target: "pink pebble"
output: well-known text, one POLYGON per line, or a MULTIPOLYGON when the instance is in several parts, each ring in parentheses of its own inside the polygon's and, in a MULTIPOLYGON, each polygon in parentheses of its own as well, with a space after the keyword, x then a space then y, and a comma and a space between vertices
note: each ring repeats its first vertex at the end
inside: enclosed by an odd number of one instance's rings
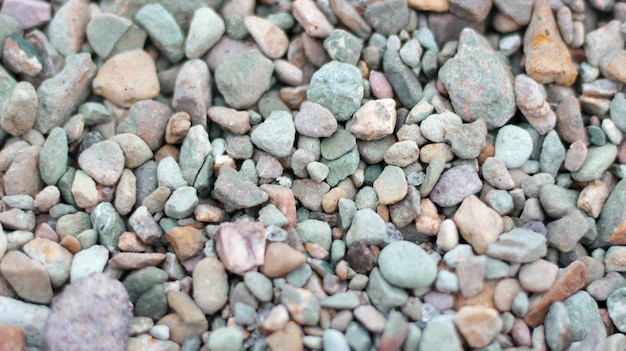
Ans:
POLYGON ((24 30, 43 25, 49 22, 51 18, 51 7, 49 3, 38 0, 4 0, 2 8, 0 12, 11 17, 18 21, 24 30))
POLYGON ((388 98, 393 98, 394 96, 393 88, 384 74, 376 71, 371 71, 370 73, 369 80, 372 93, 375 97, 379 99, 388 98))

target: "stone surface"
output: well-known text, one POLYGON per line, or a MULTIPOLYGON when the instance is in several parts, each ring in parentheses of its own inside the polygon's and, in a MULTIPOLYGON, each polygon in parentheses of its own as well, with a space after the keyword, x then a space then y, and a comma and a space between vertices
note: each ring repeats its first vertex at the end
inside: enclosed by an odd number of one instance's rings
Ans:
POLYGON ((380 271, 384 278, 392 284, 400 287, 413 289, 430 286, 434 282, 436 273, 436 268, 433 262, 420 247, 409 242, 403 241, 388 244, 380 253, 378 257, 378 263, 380 271))
POLYGON ((470 347, 479 348, 487 346, 495 337, 499 333, 502 326, 502 322, 496 310, 491 308, 479 306, 465 306, 458 311, 454 317, 454 321, 460 333, 464 338, 470 347))
POLYGON ((262 223, 245 221, 241 221, 236 223, 224 223, 220 225, 215 233, 214 237, 218 254, 226 269, 230 272, 241 275, 265 263, 265 254, 266 249, 265 240, 265 229, 262 223))
POLYGON ((309 101, 319 104, 331 111, 338 121, 345 121, 349 119, 357 109, 361 106, 360 101, 363 96, 363 92, 362 79, 359 70, 354 66, 344 63, 334 61, 324 65, 312 76, 310 85, 307 91, 307 97, 309 101))
POLYGON ((257 102, 263 93, 269 89, 271 76, 274 68, 272 62, 257 51, 255 50, 239 55, 233 57, 221 64, 215 72, 215 81, 219 90, 228 104, 232 107, 238 109, 246 108, 257 102))
POLYGON ((436 204, 443 207, 453 206, 462 202, 467 197, 481 190, 482 184, 476 171, 468 165, 459 165, 451 168, 443 173, 430 194, 431 200, 436 204))
POLYGON ((20 297, 27 301, 36 303, 45 304, 49 303, 52 299, 53 292, 50 278, 44 266, 41 262, 31 259, 25 254, 19 251, 11 251, 5 254, 0 264, 0 271, 16 292, 20 297))

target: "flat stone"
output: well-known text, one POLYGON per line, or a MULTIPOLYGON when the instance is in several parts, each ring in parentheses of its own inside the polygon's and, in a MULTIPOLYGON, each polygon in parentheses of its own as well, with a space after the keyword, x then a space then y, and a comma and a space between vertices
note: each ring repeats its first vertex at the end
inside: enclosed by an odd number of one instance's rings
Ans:
POLYGON ((393 88, 394 92, 404 107, 411 110, 422 98, 423 93, 421 84, 411 68, 406 65, 402 60, 399 53, 400 43, 398 36, 390 36, 387 42, 386 48, 383 55, 383 71, 390 84, 393 88))
POLYGON ((211 75, 208 67, 205 61, 198 59, 193 59, 185 63, 180 70, 176 79, 172 101, 172 107, 178 112, 187 112, 190 116, 192 125, 200 125, 206 128, 207 124, 207 109, 211 103, 211 75))
POLYGON ((243 179, 242 175, 230 167, 222 167, 219 172, 217 179, 214 186, 214 194, 217 199, 230 207, 237 209, 254 207, 267 201, 269 197, 266 193, 262 191, 254 184, 243 179))
POLYGON ((439 316, 436 316, 430 319, 423 331, 421 339, 419 343, 419 349, 427 350, 441 348, 446 350, 455 351, 463 350, 462 344, 462 340, 456 328, 454 321, 454 317, 450 315, 443 315, 439 316))
POLYGON ((135 270, 158 265, 162 263, 166 258, 166 254, 162 253, 147 253, 127 252, 123 252, 116 255, 108 261, 108 266, 114 269, 125 270, 135 270))
POLYGON ((176 227, 168 231, 165 236, 166 239, 171 246, 178 259, 182 262, 187 260, 199 254, 204 247, 206 239, 198 229, 188 226, 190 227, 176 227))
POLYGON ((109 256, 109 251, 104 247, 100 245, 94 245, 89 248, 81 250, 74 255, 70 273, 70 281, 74 282, 95 273, 102 273, 107 263, 109 256))
MULTIPOLYGON (((544 135, 555 127, 557 120, 557 116, 551 109, 549 104, 543 96, 539 84, 531 78, 523 74, 515 76, 515 85, 516 103, 528 121, 539 134, 544 135)), ((567 127, 560 126, 559 131, 567 127)))
POLYGON ((298 0, 293 3, 293 15, 295 18, 302 26, 308 35, 315 38, 325 38, 332 32, 333 26, 325 16, 315 4, 315 2, 310 0, 298 0))
POLYGON ((607 144, 603 146, 591 147, 587 148, 587 155, 583 164, 577 171, 571 173, 573 179, 579 181, 591 181, 597 179, 599 179, 602 174, 614 161, 617 154, 617 147, 612 144, 607 144))
POLYGON ((541 259, 534 262, 523 265, 518 274, 520 285, 527 291, 540 293, 548 290, 553 285, 556 280, 558 271, 558 266, 551 262, 541 259), (537 277, 542 277, 542 279, 537 279, 537 277))
POLYGON ((154 44, 169 61, 175 62, 181 59, 184 55, 184 34, 171 13, 167 11, 164 5, 158 4, 146 4, 136 13, 135 18, 139 25, 143 27, 154 44))
POLYGON ((62 55, 66 57, 79 52, 84 42, 85 34, 90 15, 89 3, 84 0, 72 0, 64 4, 55 14, 49 24, 47 32, 49 37, 50 42, 62 55))
POLYGON ((499 236, 498 241, 492 243, 487 246, 486 254, 490 257, 516 263, 525 263, 532 262, 546 255, 547 251, 546 240, 544 236, 528 229, 518 228, 514 229, 499 236))
POLYGON ((626 241, 624 218, 626 211, 624 195, 626 187, 626 181, 622 180, 615 186, 605 203, 597 223, 598 234, 595 239, 594 244, 598 246, 603 246, 616 244, 623 245, 626 241))
POLYGON ((126 227, 121 217, 115 210, 113 206, 108 202, 102 202, 93 209, 90 215, 91 222, 93 226, 98 232, 98 242, 106 247, 109 251, 115 253, 120 251, 117 246, 119 238, 124 231, 126 231, 126 227))
POLYGON ((515 99, 513 85, 513 77, 504 62, 497 56, 484 38, 471 29, 464 29, 461 33, 457 53, 454 58, 447 61, 440 69, 439 76, 447 90, 449 94, 456 113, 467 122, 471 122, 479 118, 484 120, 490 129, 504 125, 513 115, 515 111, 515 99), (482 89, 475 89, 474 85, 482 89))
POLYGON ((92 17, 87 27, 86 35, 90 45, 98 56, 105 58, 110 55, 114 48, 116 43, 120 40, 127 30, 132 26, 133 22, 126 18, 113 14, 107 13, 103 13, 92 17))

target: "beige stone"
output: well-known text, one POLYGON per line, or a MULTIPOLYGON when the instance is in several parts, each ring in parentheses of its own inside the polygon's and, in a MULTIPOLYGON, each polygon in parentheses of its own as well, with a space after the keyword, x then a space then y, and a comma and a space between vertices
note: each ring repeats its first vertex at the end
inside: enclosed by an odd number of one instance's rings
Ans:
POLYGON ((474 195, 470 195, 464 200, 454 216, 454 221, 461 235, 467 242, 471 244, 475 251, 479 254, 485 253, 489 244, 496 241, 498 237, 503 231, 503 221, 499 214, 490 208, 474 195))

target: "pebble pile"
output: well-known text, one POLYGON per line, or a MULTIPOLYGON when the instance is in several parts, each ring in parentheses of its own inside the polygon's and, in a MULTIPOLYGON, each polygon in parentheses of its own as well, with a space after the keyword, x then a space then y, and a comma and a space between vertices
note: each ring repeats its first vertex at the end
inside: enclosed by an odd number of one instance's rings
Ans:
POLYGON ((438 350, 527 351, 626 350, 626 52, 626 2, 610 0, 220 0, 169 1, 143 0, 2 0, 0 10, 0 350, 300 351, 438 350))

